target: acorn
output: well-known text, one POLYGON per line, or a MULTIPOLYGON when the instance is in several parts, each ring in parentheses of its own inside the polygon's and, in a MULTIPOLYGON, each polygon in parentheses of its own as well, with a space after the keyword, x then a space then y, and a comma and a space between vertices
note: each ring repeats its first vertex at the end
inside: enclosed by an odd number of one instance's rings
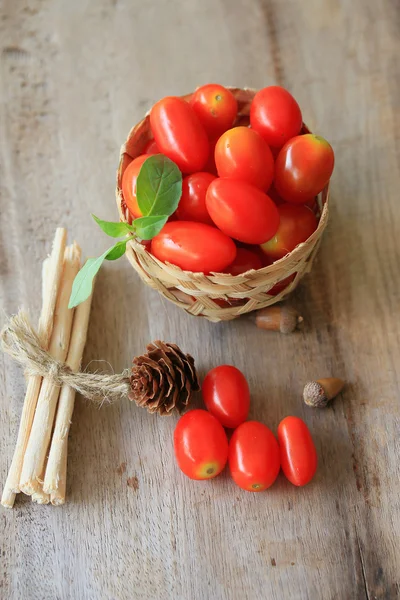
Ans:
POLYGON ((274 305, 258 310, 256 313, 256 326, 262 329, 274 331, 278 331, 284 334, 292 333, 302 325, 303 321, 303 317, 299 315, 297 311, 294 309, 285 305, 274 305))
POLYGON ((328 403, 340 393, 346 383, 338 378, 323 378, 318 380, 306 383, 303 392, 303 397, 304 401, 308 406, 321 408, 326 407, 328 403))

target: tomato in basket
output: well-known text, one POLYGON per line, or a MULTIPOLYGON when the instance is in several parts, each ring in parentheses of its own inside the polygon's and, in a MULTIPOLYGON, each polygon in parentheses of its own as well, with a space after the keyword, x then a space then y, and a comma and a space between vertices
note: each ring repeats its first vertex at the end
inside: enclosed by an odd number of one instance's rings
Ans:
POLYGON ((278 229, 274 236, 268 241, 260 246, 267 256, 276 261, 295 249, 294 248, 299 244, 306 241, 317 228, 317 220, 311 209, 307 206, 284 203, 278 206, 280 221, 278 229))
POLYGON ((168 222, 157 236, 152 239, 151 248, 151 253, 162 262, 168 262, 188 271, 201 272, 207 274, 211 272, 222 272, 228 265, 232 263, 236 255, 236 247, 232 239, 216 228, 206 224, 187 221, 168 222))
POLYGON ((202 222, 212 225, 214 224, 206 208, 206 193, 210 184, 216 177, 210 173, 204 172, 199 172, 184 177, 182 183, 182 193, 176 213, 179 220, 202 222))
POLYGON ((307 134, 291 138, 280 151, 275 164, 275 173, 274 184, 277 191, 282 198, 288 202, 303 204, 313 200, 323 189, 327 184, 332 174, 334 166, 334 155, 332 147, 324 138, 311 134, 307 134))
POLYGON ((250 113, 250 117, 251 127, 258 132, 271 147, 276 148, 280 148, 291 138, 299 134, 302 126, 302 116, 300 108, 293 96, 285 89, 279 86, 269 86, 257 92, 251 104, 250 113))
POLYGON ((219 139, 215 148, 215 161, 219 177, 225 177, 237 179, 251 184, 265 191, 269 188, 272 182, 274 174, 274 160, 270 148, 260 135, 255 131, 246 127, 235 127, 225 132, 219 139))
POLYGON ((229 236, 239 241, 250 244, 261 244, 270 239, 278 230, 279 222, 279 215, 277 207, 269 197, 258 188, 244 181, 226 178, 216 178, 208 188, 206 198, 207 209, 212 219, 219 229, 229 236))
POLYGON ((260 256, 255 252, 246 248, 238 247, 236 257, 234 260, 224 271, 225 272, 234 275, 239 275, 248 271, 260 269, 263 265, 260 256))
POLYGON ((136 218, 142 216, 136 197, 136 184, 138 175, 141 168, 146 159, 151 155, 149 154, 143 154, 134 159, 125 170, 122 179, 122 192, 124 200, 132 216, 136 218))
POLYGON ((191 173, 202 170, 206 163, 209 155, 209 141, 205 130, 193 109, 186 101, 178 97, 165 97, 153 106, 150 113, 150 123, 155 141, 161 152, 174 161, 183 173, 191 173))
POLYGON ((208 84, 200 87, 195 91, 191 98, 190 103, 210 138, 214 139, 219 136, 228 129, 232 127, 237 115, 238 107, 236 99, 230 90, 218 84, 208 84))

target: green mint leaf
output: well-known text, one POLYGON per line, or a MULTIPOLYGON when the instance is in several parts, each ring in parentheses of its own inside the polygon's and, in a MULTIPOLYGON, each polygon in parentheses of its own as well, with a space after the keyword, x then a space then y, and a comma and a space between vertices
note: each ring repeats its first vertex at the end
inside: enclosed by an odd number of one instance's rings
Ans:
POLYGON ((136 233, 141 239, 146 240, 150 240, 159 233, 166 223, 168 219, 168 215, 163 215, 159 216, 153 215, 155 216, 148 216, 142 217, 135 219, 134 224, 136 233))
POLYGON ((93 218, 103 231, 108 235, 115 238, 122 237, 134 231, 134 228, 128 224, 123 222, 113 222, 105 221, 92 214, 93 218))
POLYGON ((179 169, 175 163, 165 156, 161 154, 153 155, 146 159, 141 168, 136 183, 136 192, 138 204, 143 216, 151 216, 155 215, 159 216, 170 215, 177 209, 182 191, 182 175, 179 169))
POLYGON ((124 254, 128 240, 128 239, 118 242, 112 247, 106 250, 99 258, 89 258, 76 276, 74 280, 68 307, 70 309, 74 308, 87 299, 91 294, 94 278, 98 272, 102 264, 105 259, 111 260, 115 260, 124 254))

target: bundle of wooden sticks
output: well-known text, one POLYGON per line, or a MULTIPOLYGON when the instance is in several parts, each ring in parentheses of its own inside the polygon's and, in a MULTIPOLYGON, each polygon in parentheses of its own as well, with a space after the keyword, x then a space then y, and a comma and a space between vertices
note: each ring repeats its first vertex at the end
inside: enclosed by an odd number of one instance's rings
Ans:
MULTIPOLYGON (((32 501, 42 504, 60 505, 65 503, 66 486, 68 435, 75 401, 75 390, 65 384, 61 387, 55 383, 52 377, 42 377, 38 375, 29 375, 16 446, 1 500, 3 506, 11 508, 14 504, 16 494, 22 492, 31 496, 32 501)), ((64 362, 74 371, 79 371, 86 340, 91 304, 91 297, 75 309, 68 308, 73 281, 81 266, 81 249, 75 241, 71 246, 66 246, 67 234, 65 229, 57 228, 51 254, 43 263, 42 276, 42 307, 37 331, 42 347, 49 351, 50 355, 60 362, 64 362)))

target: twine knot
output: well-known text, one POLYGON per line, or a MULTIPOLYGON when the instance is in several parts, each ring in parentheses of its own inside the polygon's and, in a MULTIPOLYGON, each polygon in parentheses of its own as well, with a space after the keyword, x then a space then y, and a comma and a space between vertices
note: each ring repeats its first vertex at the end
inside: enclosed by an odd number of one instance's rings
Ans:
POLYGON ((49 352, 42 347, 38 334, 31 325, 28 315, 23 309, 9 319, 2 330, 0 335, 3 351, 10 355, 14 360, 23 366, 27 375, 37 375, 48 378, 58 386, 68 385, 88 399, 99 403, 108 402, 127 396, 131 389, 129 379, 130 371, 126 370, 120 374, 107 374, 80 372, 73 372, 68 365, 53 358, 49 352))

